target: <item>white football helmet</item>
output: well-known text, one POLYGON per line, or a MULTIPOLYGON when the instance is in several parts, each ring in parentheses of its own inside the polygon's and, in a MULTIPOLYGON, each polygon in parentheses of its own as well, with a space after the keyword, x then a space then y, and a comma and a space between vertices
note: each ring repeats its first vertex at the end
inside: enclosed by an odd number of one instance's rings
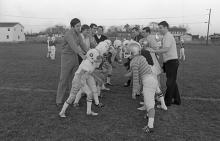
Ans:
POLYGON ((100 56, 98 50, 94 49, 90 49, 87 53, 86 55, 87 59, 93 63, 94 62, 100 59, 100 56))
POLYGON ((119 40, 115 40, 114 43, 114 48, 118 49, 119 48, 122 46, 122 42, 119 40))
POLYGON ((108 39, 103 42, 105 42, 109 45, 107 46, 111 46, 112 44, 111 40, 108 39))
POLYGON ((96 48, 99 52, 102 57, 105 52, 106 54, 109 48, 109 45, 105 42, 101 42, 96 46, 95 50, 96 48))
POLYGON ((141 45, 137 42, 133 41, 128 45, 128 51, 130 51, 132 55, 136 55, 140 54, 141 49, 141 45))

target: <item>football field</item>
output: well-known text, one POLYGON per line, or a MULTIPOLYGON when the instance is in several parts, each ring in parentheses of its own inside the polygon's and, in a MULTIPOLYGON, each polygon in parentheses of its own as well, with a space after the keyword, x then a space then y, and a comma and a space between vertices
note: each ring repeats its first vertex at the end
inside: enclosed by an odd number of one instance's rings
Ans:
MULTIPOLYGON (((144 117, 145 112, 137 110, 141 97, 136 100, 132 100, 131 95, 131 88, 124 88, 123 83, 127 80, 123 75, 127 72, 123 66, 118 65, 113 69, 113 73, 111 90, 104 92, 104 97, 100 101, 105 104, 105 108, 99 109, 93 106, 94 111, 99 113, 99 117, 90 117, 86 116, 86 103, 84 97, 80 102, 80 109, 76 109, 71 106, 67 111, 67 119, 60 119, 58 116, 59 110, 55 104, 56 91, 59 79, 60 65, 60 54, 61 46, 59 43, 57 47, 56 61, 51 61, 46 58, 47 49, 46 44, 36 43, 19 43, 15 44, 9 43, 0 43, 0 141, 83 141, 149 141, 153 140, 158 141, 218 141, 220 138, 220 46, 186 45, 185 49, 186 61, 180 63, 178 74, 178 80, 179 88, 182 98, 182 106, 170 106, 167 112, 156 109, 155 126, 155 132, 151 134, 143 133, 142 128, 148 123, 144 117)), ((165 90, 164 81, 163 79, 163 90, 165 90)))

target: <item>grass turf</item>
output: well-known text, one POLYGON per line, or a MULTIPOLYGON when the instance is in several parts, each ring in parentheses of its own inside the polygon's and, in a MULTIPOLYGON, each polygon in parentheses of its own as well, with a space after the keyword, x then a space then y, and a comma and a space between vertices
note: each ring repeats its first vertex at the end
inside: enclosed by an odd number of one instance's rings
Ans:
MULTIPOLYGON (((134 141, 144 140, 191 141, 216 141, 220 138, 219 133, 220 128, 219 113, 220 109, 219 102, 184 100, 182 106, 171 106, 167 112, 156 110, 155 127, 155 132, 152 134, 146 134, 140 129, 148 123, 144 118, 144 112, 137 111, 136 108, 140 106, 137 101, 131 99, 130 88, 121 87, 126 80, 122 75, 127 71, 119 65, 114 71, 112 81, 114 85, 109 92, 104 92, 105 97, 101 100, 106 106, 102 109, 92 108, 99 113, 99 117, 87 117, 85 113, 86 109, 85 99, 81 99, 81 107, 78 111, 72 107, 67 110, 68 119, 61 120, 57 115, 59 111, 55 104, 55 97, 56 93, 50 92, 19 91, 15 90, 0 90, 0 140, 23 140, 58 140, 87 141, 91 140, 98 141, 110 140, 115 141, 129 140, 134 141)), ((58 45, 56 62, 46 59, 46 44, 30 43, 23 43, 21 44, 0 44, 0 87, 36 88, 56 90, 59 77, 60 65, 60 49, 61 45, 58 45)), ((193 46, 186 46, 186 54, 187 58, 186 62, 181 62, 178 75, 179 88, 182 96, 189 97, 216 98, 220 98, 218 94, 220 81, 220 64, 218 56, 220 49, 217 45, 208 47, 195 45, 193 46)))

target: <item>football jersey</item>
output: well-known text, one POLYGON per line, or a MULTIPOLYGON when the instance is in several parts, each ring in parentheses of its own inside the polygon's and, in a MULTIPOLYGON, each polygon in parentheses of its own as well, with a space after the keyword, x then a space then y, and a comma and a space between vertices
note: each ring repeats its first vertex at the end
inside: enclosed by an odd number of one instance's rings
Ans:
POLYGON ((75 74, 78 74, 83 70, 88 72, 91 73, 95 70, 96 66, 96 64, 91 62, 87 59, 85 60, 83 60, 79 66, 79 67, 76 72, 75 74))

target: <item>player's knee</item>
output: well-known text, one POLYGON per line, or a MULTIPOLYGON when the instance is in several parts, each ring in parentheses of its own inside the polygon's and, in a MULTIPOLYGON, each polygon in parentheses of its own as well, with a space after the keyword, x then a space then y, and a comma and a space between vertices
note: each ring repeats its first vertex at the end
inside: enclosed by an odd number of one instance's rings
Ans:
POLYGON ((148 103, 150 104, 146 104, 146 108, 148 112, 150 109, 154 109, 155 105, 156 104, 150 103, 152 104, 148 103))
POLYGON ((92 102, 93 96, 90 94, 91 95, 87 95, 87 100, 88 102, 92 102))
POLYGON ((73 100, 74 102, 75 97, 74 96, 70 96, 66 101, 67 104, 72 104, 73 100))

